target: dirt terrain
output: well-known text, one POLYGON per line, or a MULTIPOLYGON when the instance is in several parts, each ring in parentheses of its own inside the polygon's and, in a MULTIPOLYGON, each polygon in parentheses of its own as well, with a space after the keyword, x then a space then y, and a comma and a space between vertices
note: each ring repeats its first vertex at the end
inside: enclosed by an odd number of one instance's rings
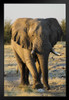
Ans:
MULTIPOLYGON (((17 63, 15 58, 14 53, 12 49, 11 45, 4 45, 4 96, 27 96, 25 97, 30 96, 66 96, 66 46, 65 42, 58 42, 54 47, 55 51, 59 52, 61 55, 62 56, 57 56, 51 53, 50 52, 49 59, 48 67, 49 71, 48 70, 49 78, 49 84, 51 89, 49 90, 44 89, 46 88, 40 89, 32 89, 32 86, 33 82, 31 74, 29 76, 30 85, 27 87, 26 85, 24 88, 20 88, 18 87, 20 83, 20 72, 17 73, 16 71, 17 67, 17 63)), ((41 80, 42 82, 42 77, 41 80)))

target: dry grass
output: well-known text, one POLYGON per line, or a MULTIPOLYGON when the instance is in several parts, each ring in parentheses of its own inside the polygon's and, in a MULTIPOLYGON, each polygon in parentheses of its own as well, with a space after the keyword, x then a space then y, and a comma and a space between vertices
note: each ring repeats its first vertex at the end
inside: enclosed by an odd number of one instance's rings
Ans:
MULTIPOLYGON (((4 75, 5 73, 4 82, 4 96, 66 96, 66 53, 65 42, 59 42, 55 45, 54 49, 62 54, 61 56, 57 56, 51 53, 50 52, 49 60, 49 64, 48 62, 49 68, 48 66, 49 72, 49 84, 51 88, 51 90, 49 90, 49 91, 44 88, 43 89, 44 91, 43 92, 39 91, 36 89, 32 89, 33 79, 32 81, 32 77, 31 74, 29 78, 30 82, 30 85, 28 87, 20 88, 18 86, 20 83, 20 73, 17 74, 16 72, 17 64, 13 51, 11 45, 5 45, 4 48, 4 75)), ((41 80, 42 82, 42 79, 41 80)))

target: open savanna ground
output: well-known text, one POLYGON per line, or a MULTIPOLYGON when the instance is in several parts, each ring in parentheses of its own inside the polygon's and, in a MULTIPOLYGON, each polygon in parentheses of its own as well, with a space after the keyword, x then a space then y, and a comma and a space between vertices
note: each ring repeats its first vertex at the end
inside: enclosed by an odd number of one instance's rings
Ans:
MULTIPOLYGON (((66 48, 65 44, 66 46, 65 42, 59 42, 54 46, 54 50, 60 53, 61 55, 62 56, 57 56, 51 53, 50 52, 49 59, 48 68, 49 72, 48 70, 49 78, 49 84, 51 89, 49 90, 44 89, 46 88, 40 89, 32 89, 32 86, 33 82, 31 74, 29 76, 30 85, 28 87, 20 88, 18 87, 20 83, 20 72, 17 73, 16 71, 17 67, 17 63, 15 58, 14 53, 12 49, 11 45, 4 45, 4 96, 66 96, 66 48)), ((42 77, 41 80, 42 82, 42 77)))

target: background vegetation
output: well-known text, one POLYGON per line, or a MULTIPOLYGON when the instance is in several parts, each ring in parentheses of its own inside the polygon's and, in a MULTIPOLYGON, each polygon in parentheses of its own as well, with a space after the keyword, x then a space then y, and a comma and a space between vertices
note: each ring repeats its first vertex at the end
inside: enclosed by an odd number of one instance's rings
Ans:
POLYGON ((10 30, 11 28, 11 20, 5 20, 4 25, 4 44, 10 44, 11 40, 10 42, 11 38, 10 30))
MULTIPOLYGON (((11 22, 13 20, 5 20, 4 25, 4 44, 10 44, 11 42, 11 33, 10 35, 11 22)), ((62 41, 66 41, 66 21, 64 20, 62 20, 60 26, 61 24, 61 27, 64 33, 61 39, 62 41)))
POLYGON ((60 24, 64 34, 63 33, 62 40, 62 41, 66 41, 66 22, 67 21, 63 20, 61 22, 61 24, 60 24))

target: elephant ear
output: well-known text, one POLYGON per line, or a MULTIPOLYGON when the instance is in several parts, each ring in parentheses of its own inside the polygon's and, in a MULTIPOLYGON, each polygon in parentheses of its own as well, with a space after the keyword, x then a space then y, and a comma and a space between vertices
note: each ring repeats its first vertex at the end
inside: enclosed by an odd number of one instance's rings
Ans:
POLYGON ((63 33, 61 27, 58 22, 55 18, 50 18, 46 19, 46 20, 49 27, 49 40, 52 46, 53 47, 57 42, 57 41, 61 40, 61 37, 63 33))
POLYGON ((29 38, 25 30, 23 29, 24 30, 19 30, 12 35, 12 39, 19 45, 23 48, 27 49, 31 49, 31 44, 29 40, 29 38))

